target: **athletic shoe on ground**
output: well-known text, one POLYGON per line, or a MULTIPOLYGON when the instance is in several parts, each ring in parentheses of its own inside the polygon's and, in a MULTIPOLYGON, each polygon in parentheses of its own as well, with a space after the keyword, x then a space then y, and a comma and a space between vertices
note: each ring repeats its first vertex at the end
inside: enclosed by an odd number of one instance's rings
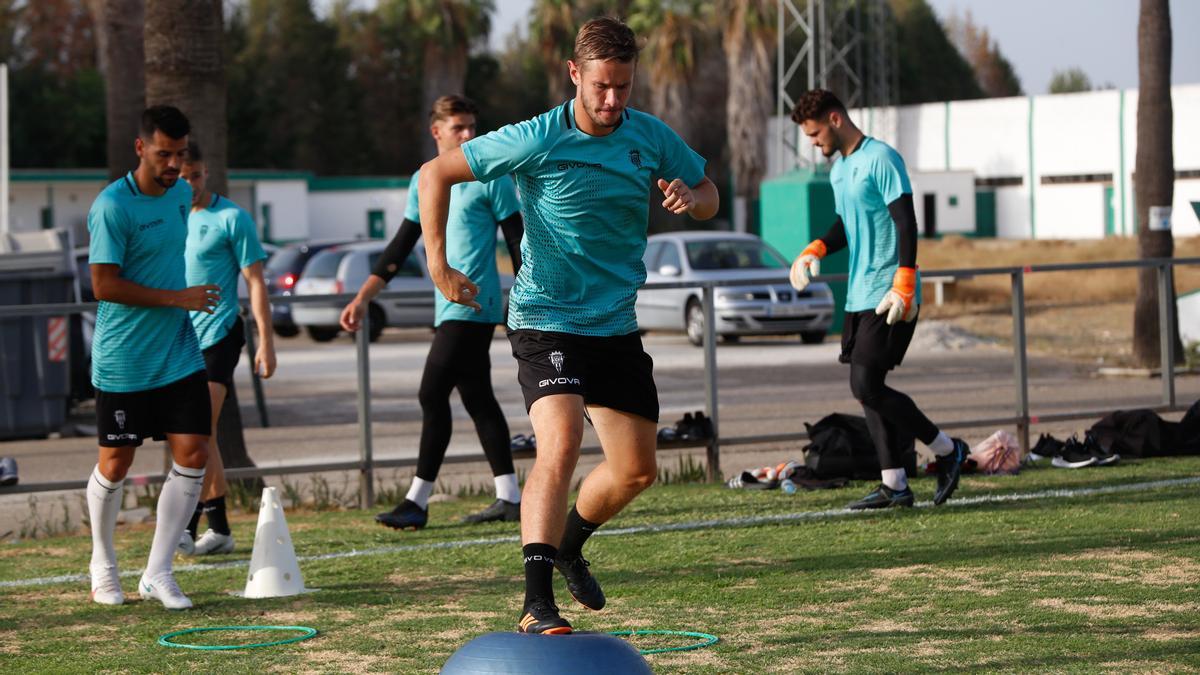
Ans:
POLYGON ((193 555, 199 556, 203 555, 231 553, 234 549, 234 540, 231 534, 227 535, 218 533, 209 528, 205 533, 198 538, 195 543, 193 555))
POLYGON ((1059 454, 1064 446, 1063 442, 1048 434, 1041 434, 1037 442, 1030 452, 1029 459, 1033 461, 1038 461, 1053 458, 1059 454))
POLYGON ((559 608, 549 599, 535 599, 526 605, 518 625, 518 632, 522 633, 555 635, 572 633, 572 628, 570 623, 559 615, 559 608))
POLYGON ((606 603, 606 598, 599 584, 589 571, 590 563, 581 556, 567 559, 560 556, 556 556, 554 565, 563 575, 566 581, 568 590, 573 598, 586 608, 596 611, 602 610, 606 603))
POLYGON ((18 474, 17 464, 14 458, 10 457, 0 457, 0 486, 9 486, 17 484, 19 479, 18 474))
POLYGON ((937 457, 937 485, 934 498, 934 505, 940 505, 947 501, 957 488, 963 464, 970 453, 970 448, 962 439, 952 438, 954 448, 950 454, 937 457))
POLYGON ((462 518, 462 522, 466 523, 501 522, 520 522, 520 504, 500 499, 496 499, 491 505, 476 513, 468 515, 462 518))
POLYGON ((190 556, 194 554, 196 545, 190 533, 186 530, 181 534, 176 550, 179 555, 190 556))
POLYGON ((1085 435, 1084 446, 1096 461, 1096 466, 1106 466, 1114 464, 1120 460, 1119 454, 1103 448, 1090 433, 1085 435))
POLYGON ((120 585, 118 570, 115 565, 108 565, 104 566, 90 565, 91 587, 90 598, 94 603, 109 605, 119 605, 124 603, 125 597, 120 585))
POLYGON ((1085 445, 1079 442, 1073 435, 1065 444, 1059 455, 1053 458, 1052 465, 1056 467, 1075 469, 1095 465, 1098 460, 1085 445))
POLYGON ((153 579, 144 574, 139 582, 139 593, 144 600, 155 599, 159 600, 166 609, 177 610, 189 609, 193 607, 193 603, 180 589, 171 573, 157 574, 153 579))
POLYGON ((863 498, 848 505, 849 510, 880 509, 894 507, 912 507, 914 502, 914 494, 908 486, 903 489, 894 491, 881 483, 876 489, 863 498))
POLYGON ((423 509, 411 500, 406 499, 390 512, 378 514, 375 519, 379 523, 394 529, 407 530, 419 530, 426 526, 428 519, 428 509, 423 509))

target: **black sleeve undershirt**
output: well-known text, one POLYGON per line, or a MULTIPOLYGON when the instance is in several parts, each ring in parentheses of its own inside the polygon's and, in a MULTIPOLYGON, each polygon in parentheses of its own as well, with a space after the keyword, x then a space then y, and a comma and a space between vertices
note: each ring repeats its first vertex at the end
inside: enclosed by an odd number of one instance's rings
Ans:
POLYGON ((819 239, 826 245, 826 255, 839 251, 847 246, 847 241, 844 223, 839 215, 826 233, 819 239))
POLYGON ((419 224, 406 218, 378 260, 371 273, 381 278, 386 282, 390 282, 395 276, 403 263, 411 253, 422 232, 419 224))
POLYGON ((520 243, 523 237, 523 218, 518 210, 499 223, 512 263, 514 276, 518 273, 521 265, 520 243))
POLYGON ((911 193, 905 193, 888 205, 888 209, 897 229, 898 263, 899 267, 916 268, 918 232, 913 199, 911 193))

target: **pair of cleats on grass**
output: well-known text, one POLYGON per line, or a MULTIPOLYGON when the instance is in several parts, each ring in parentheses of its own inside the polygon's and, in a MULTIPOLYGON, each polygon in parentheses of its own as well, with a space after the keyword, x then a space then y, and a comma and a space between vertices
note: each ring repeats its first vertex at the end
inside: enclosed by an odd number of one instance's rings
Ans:
MULTIPOLYGON (((153 575, 143 574, 138 584, 138 591, 143 600, 155 599, 161 602, 165 608, 173 610, 192 609, 193 603, 180 589, 171 572, 166 572, 153 575)), ((94 565, 90 568, 92 589, 89 597, 93 602, 106 605, 120 605, 125 603, 125 596, 120 584, 118 571, 115 565, 94 565)))
MULTIPOLYGON (((413 501, 406 499, 391 511, 377 514, 376 521, 383 525, 400 530, 418 530, 424 528, 428 521, 428 509, 421 507, 413 501)), ((487 522, 520 522, 520 504, 497 498, 492 504, 480 511, 462 518, 461 522, 471 524, 487 522)))
MULTIPOLYGON (((572 558, 555 557, 554 565, 565 578, 569 593, 577 602, 586 608, 595 611, 602 610, 606 603, 606 598, 599 584, 589 571, 590 563, 580 555, 572 558)), ((518 623, 518 632, 549 635, 568 634, 573 631, 571 624, 560 616, 559 609, 552 598, 534 598, 527 602, 518 623)))
MULTIPOLYGON (((958 486, 963 464, 970 453, 970 448, 962 439, 953 438, 954 447, 950 454, 937 457, 937 485, 933 501, 936 506, 946 502, 958 486)), ((848 505, 849 510, 861 510, 897 507, 913 507, 915 499, 911 488, 906 485, 903 489, 895 490, 881 483, 877 488, 863 498, 848 505)))

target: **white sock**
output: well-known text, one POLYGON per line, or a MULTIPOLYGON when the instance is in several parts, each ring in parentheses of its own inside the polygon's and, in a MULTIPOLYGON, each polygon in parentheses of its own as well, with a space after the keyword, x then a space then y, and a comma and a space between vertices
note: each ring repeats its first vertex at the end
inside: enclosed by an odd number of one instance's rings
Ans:
POLYGON ((943 432, 939 431, 937 438, 932 443, 928 444, 929 449, 937 456, 945 456, 950 454, 954 449, 954 444, 951 438, 943 432))
POLYGON ((414 477, 413 481, 405 498, 415 503, 423 509, 428 509, 428 501, 435 485, 434 482, 424 480, 418 477, 414 477))
POLYGON ((898 491, 905 489, 907 486, 906 470, 902 468, 896 469, 882 469, 882 483, 891 490, 898 491))
POLYGON ((181 535, 194 511, 201 492, 205 468, 187 468, 174 463, 163 487, 157 504, 156 527, 145 572, 146 576, 153 577, 159 574, 171 572, 173 557, 181 535))
POLYGON ((116 522, 123 503, 123 481, 112 482, 102 476, 97 465, 91 474, 86 491, 93 545, 91 564, 98 566, 116 566, 116 553, 113 539, 116 522))
POLYGON ((520 503, 521 497, 519 484, 515 473, 511 473, 493 477, 494 481, 497 498, 512 503, 520 503))

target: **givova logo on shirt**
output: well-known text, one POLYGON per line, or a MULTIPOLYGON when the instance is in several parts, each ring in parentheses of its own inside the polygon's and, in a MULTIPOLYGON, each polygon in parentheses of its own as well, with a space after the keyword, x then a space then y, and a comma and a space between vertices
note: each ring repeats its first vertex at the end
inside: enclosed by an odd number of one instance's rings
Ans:
POLYGON ((571 169, 584 168, 602 168, 602 163, 592 163, 581 161, 569 160, 567 161, 558 162, 557 169, 560 171, 566 171, 571 169))

